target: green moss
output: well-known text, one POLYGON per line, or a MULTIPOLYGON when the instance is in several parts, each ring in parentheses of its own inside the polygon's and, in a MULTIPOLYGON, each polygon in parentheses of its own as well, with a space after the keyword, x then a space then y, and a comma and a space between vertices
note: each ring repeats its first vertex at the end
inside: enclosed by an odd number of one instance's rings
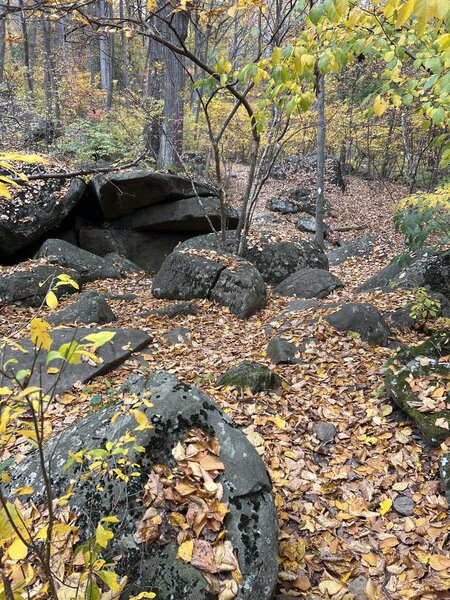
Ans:
POLYGON ((242 391, 249 389, 254 393, 266 390, 275 390, 280 388, 282 384, 281 378, 274 372, 264 365, 251 361, 244 361, 244 362, 231 368, 225 373, 219 377, 216 383, 217 387, 223 387, 227 386, 242 391))

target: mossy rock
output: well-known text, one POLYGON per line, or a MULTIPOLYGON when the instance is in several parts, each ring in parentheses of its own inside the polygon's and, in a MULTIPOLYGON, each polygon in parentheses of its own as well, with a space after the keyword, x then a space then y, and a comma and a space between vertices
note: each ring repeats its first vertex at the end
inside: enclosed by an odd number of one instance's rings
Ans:
POLYGON ((444 356, 450 355, 450 330, 447 328, 442 328, 436 332, 420 345, 403 349, 396 355, 395 360, 405 364, 419 356, 423 356, 435 359, 438 359, 444 356))
POLYGON ((253 361, 244 361, 238 365, 231 367, 229 370, 219 377, 216 383, 217 387, 223 387, 227 386, 242 391, 250 389, 252 393, 268 390, 276 390, 282 387, 282 380, 276 373, 264 365, 253 361))
POLYGON ((450 393, 443 399, 448 408, 436 412, 426 413, 420 412, 414 405, 418 399, 418 394, 412 390, 407 380, 413 375, 414 378, 432 376, 445 376, 450 377, 450 363, 439 363, 434 359, 429 359, 429 364, 425 365, 421 364, 419 360, 415 358, 397 371, 387 370, 385 381, 387 394, 416 424, 424 436, 427 442, 432 446, 437 446, 450 436, 450 432, 447 428, 436 425, 436 421, 441 418, 445 421, 450 424, 450 393))

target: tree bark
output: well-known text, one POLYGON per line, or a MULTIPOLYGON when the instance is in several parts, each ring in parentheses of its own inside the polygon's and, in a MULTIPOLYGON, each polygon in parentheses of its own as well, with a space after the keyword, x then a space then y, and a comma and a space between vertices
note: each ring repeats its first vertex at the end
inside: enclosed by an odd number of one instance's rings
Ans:
POLYGON ((19 0, 19 7, 22 9, 20 13, 20 18, 23 41, 25 75, 28 89, 32 94, 33 90, 33 81, 31 73, 30 64, 30 51, 27 22, 24 9, 23 11, 23 0, 19 0))
POLYGON ((45 67, 45 81, 48 116, 53 120, 53 129, 59 129, 61 125, 61 112, 59 98, 59 84, 52 49, 51 27, 50 22, 42 16, 41 23, 43 38, 44 59, 45 67))
MULTIPOLYGON (((101 89, 105 91, 107 94, 106 102, 108 102, 109 91, 111 86, 110 57, 110 45, 108 35, 102 32, 99 36, 99 52, 100 74, 101 89)), ((107 16, 106 0, 98 0, 98 15, 99 19, 105 19, 107 16)))
POLYGON ((2 17, 0 20, 0 84, 3 83, 4 77, 4 70, 5 60, 6 48, 5 44, 6 30, 6 17, 2 17))
POLYGON ((317 174, 316 197, 316 229, 315 240, 322 248, 324 245, 324 179, 325 157, 325 102, 325 78, 323 74, 318 74, 317 81, 318 126, 317 137, 317 174))

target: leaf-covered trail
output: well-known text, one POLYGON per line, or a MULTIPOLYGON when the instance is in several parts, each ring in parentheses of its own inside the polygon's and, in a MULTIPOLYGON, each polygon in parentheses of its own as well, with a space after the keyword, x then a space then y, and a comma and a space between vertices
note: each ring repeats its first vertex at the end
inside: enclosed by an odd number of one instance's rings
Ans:
MULTIPOLYGON (((215 399, 244 430, 265 461, 272 477, 280 524, 280 594, 314 600, 321 598, 345 599, 357 598, 358 588, 374 599, 418 598, 425 600, 450 597, 450 553, 448 544, 450 521, 439 481, 437 461, 440 452, 425 448, 419 435, 387 401, 383 393, 383 366, 391 351, 373 346, 331 329, 316 309, 289 314, 289 325, 277 318, 290 300, 272 295, 266 309, 248 321, 241 321, 223 308, 208 301, 195 301, 201 313, 169 320, 155 315, 141 317, 138 313, 171 304, 151 297, 151 279, 134 276, 122 282, 96 282, 87 286, 100 290, 137 294, 133 301, 109 301, 119 320, 115 326, 143 328, 153 335, 153 342, 142 354, 128 361, 123 368, 84 388, 65 395, 55 403, 47 431, 48 436, 66 427, 96 407, 111 400, 111 389, 133 373, 164 369, 201 388, 215 399), (303 347, 300 364, 272 367, 287 382, 280 395, 269 393, 239 396, 236 392, 215 389, 214 379, 232 365, 249 358, 270 365, 265 353, 270 336, 281 329, 284 336, 303 347), (312 429, 317 422, 333 423, 338 432, 329 443, 321 443, 312 429), (190 329, 189 340, 172 346, 162 336, 176 326, 190 329), (411 515, 402 515, 402 506, 401 496, 409 496, 413 503, 411 515)), ((408 302, 404 293, 354 295, 352 289, 381 266, 393 249, 379 246, 373 259, 351 260, 333 270, 347 285, 325 301, 369 301, 382 310, 391 310, 408 302)), ((8 307, 0 317, 0 333, 8 334, 30 318, 33 310, 8 307)), ((419 342, 418 336, 397 334, 403 342, 419 342)), ((25 447, 18 439, 13 453, 19 459, 25 447)))

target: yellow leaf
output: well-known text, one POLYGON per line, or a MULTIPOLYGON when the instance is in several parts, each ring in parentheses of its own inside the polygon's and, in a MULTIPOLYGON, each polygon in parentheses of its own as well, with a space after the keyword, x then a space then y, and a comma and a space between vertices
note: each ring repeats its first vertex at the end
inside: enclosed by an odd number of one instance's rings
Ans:
POLYGON ((13 560, 22 560, 26 558, 28 551, 27 546, 20 539, 16 539, 8 548, 8 553, 9 557, 13 560))
POLYGON ((156 594, 152 592, 141 592, 141 593, 130 598, 129 600, 137 600, 148 599, 152 599, 156 598, 156 594))
POLYGON ((151 429, 152 427, 149 423, 148 418, 145 413, 136 409, 130 411, 133 416, 137 422, 139 426, 134 429, 137 431, 148 429, 151 429))
POLYGON ((379 509, 379 514, 384 515, 390 511, 393 503, 392 499, 388 498, 380 502, 379 509))
POLYGON ((344 587, 342 583, 332 580, 324 580, 319 583, 319 589, 323 595, 325 592, 331 596, 337 594, 344 587))
POLYGON ((378 94, 374 101, 373 107, 375 115, 379 117, 381 117, 387 109, 389 105, 390 104, 379 95, 378 94))
POLYGON ((58 305, 58 300, 54 292, 50 290, 47 294, 45 298, 46 303, 51 309, 55 309, 58 305))
POLYGON ((287 423, 285 420, 277 416, 272 418, 271 419, 276 426, 277 427, 281 429, 283 429, 286 427, 287 423))
POLYGON ((110 540, 114 537, 113 533, 109 530, 105 528, 100 523, 97 525, 96 532, 96 543, 101 547, 106 549, 109 541, 110 540))
POLYGON ((146 3, 147 9, 150 13, 151 12, 155 10, 156 7, 157 9, 157 1, 155 0, 147 0, 147 5, 146 3))
POLYGON ((413 12, 415 5, 416 0, 409 0, 404 3, 401 7, 398 12, 396 21, 395 26, 399 28, 408 20, 413 12))
POLYGON ((194 544, 193 540, 186 540, 186 541, 182 543, 179 547, 177 554, 177 558, 179 558, 189 563, 191 561, 193 552, 194 544))
POLYGON ((31 335, 31 339, 36 348, 43 348, 46 352, 50 350, 52 343, 52 339, 49 333, 50 326, 47 322, 42 319, 38 318, 34 318, 31 322, 30 327, 31 335))
POLYGON ((17 488, 13 490, 13 494, 18 495, 25 495, 33 493, 34 489, 32 487, 28 486, 22 486, 24 487, 17 488))

